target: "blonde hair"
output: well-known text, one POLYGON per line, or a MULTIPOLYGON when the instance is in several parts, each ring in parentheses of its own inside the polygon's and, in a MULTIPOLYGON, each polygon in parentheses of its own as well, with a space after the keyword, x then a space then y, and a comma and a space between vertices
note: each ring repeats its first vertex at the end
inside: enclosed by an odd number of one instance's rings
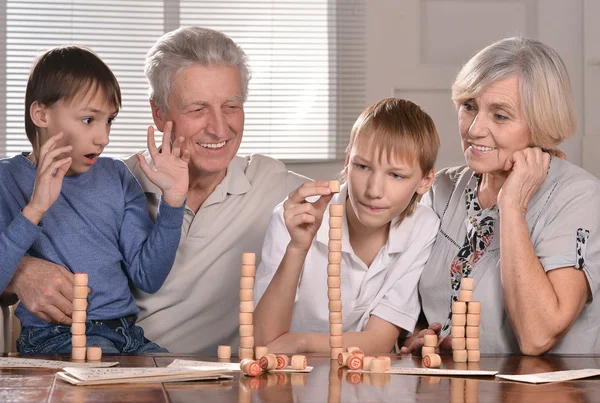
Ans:
MULTIPOLYGON (((429 173, 434 167, 440 143, 438 132, 432 119, 421 107, 408 100, 395 98, 385 98, 367 107, 357 119, 352 129, 349 143, 346 149, 346 153, 350 153, 358 139, 367 140, 374 157, 377 152, 379 160, 385 154, 388 160, 395 158, 407 162, 417 161, 423 175, 429 173)), ((415 192, 408 206, 399 216, 398 225, 406 217, 414 213, 419 195, 415 192)), ((342 174, 342 180, 346 181, 346 176, 342 174)))
POLYGON ((573 135, 576 130, 576 119, 574 103, 568 74, 563 61, 555 50, 539 41, 532 39, 516 37, 501 40, 490 45, 479 52, 464 65, 456 77, 452 86, 452 98, 457 108, 464 102, 477 96, 493 83, 515 76, 519 78, 519 87, 522 109, 531 135, 532 145, 547 148, 552 148, 573 135))

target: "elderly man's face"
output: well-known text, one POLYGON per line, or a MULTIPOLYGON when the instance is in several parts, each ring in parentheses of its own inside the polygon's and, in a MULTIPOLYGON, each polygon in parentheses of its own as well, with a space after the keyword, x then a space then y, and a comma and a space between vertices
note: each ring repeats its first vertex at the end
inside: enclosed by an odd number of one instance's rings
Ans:
POLYGON ((518 77, 514 76, 492 84, 475 98, 465 102, 459 107, 458 116, 459 128, 466 161, 470 168, 479 173, 492 173, 504 170, 508 158, 516 151, 522 150, 530 145, 531 139, 528 126, 521 105, 518 77))
POLYGON ((244 125, 244 114, 240 70, 236 67, 195 65, 185 69, 174 80, 168 100, 169 107, 166 113, 162 113, 153 105, 155 122, 160 130, 167 121, 173 121, 174 138, 183 136, 185 140, 183 147, 190 151, 190 166, 192 174, 213 174, 223 172, 236 154, 241 143, 244 125))

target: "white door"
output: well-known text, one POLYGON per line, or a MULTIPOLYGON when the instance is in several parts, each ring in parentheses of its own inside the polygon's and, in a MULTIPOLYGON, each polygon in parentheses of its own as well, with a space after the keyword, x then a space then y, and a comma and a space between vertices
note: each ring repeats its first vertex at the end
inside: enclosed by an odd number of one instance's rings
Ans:
MULTIPOLYGON (((495 41, 505 37, 519 35, 536 38, 555 48, 564 59, 570 75, 581 127, 583 104, 583 0, 369 0, 367 18, 367 102, 371 103, 380 98, 393 96, 410 99, 425 108, 435 121, 441 140, 441 147, 436 168, 465 164, 460 146, 455 109, 451 101, 450 87, 454 77, 460 68, 474 53, 495 41)), ((567 154, 568 160, 581 166, 581 128, 580 128, 576 136, 559 147, 567 154)))

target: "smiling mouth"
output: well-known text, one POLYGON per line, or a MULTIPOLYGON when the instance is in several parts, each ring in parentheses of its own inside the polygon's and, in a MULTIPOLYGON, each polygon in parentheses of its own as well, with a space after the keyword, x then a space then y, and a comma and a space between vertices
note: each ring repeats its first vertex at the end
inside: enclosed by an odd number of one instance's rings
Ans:
POLYGON ((219 143, 196 143, 199 145, 204 148, 209 149, 220 149, 224 147, 227 144, 228 140, 226 140, 219 143))
POLYGON ((472 144, 470 144, 470 147, 477 151, 486 152, 493 151, 495 148, 483 146, 472 144))
POLYGON ((378 207, 362 203, 361 203, 363 206, 371 211, 381 211, 386 209, 382 207, 378 207))

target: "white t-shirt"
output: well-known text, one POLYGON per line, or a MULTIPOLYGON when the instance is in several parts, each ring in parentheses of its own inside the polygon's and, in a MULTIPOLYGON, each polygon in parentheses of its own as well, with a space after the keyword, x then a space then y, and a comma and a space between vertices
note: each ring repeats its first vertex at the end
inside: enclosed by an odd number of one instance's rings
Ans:
MULTIPOLYGON (((433 210, 419 203, 414 214, 404 219, 400 226, 395 226, 396 219, 392 222, 387 243, 382 247, 369 268, 356 256, 350 245, 347 220, 344 212, 342 232, 341 288, 343 332, 363 331, 370 316, 374 315, 412 333, 420 312, 418 293, 418 284, 422 270, 428 258, 439 227, 439 219, 433 210)), ((308 332, 329 333, 329 321, 327 283, 329 212, 326 208, 321 226, 314 239, 305 261, 297 289, 291 327, 291 332, 308 332)), ((278 268, 290 239, 283 217, 283 202, 274 209, 262 250, 262 261, 257 270, 255 284, 255 304, 259 301, 278 268)), ((348 188, 344 185, 339 193, 332 198, 330 204, 344 204, 348 188)))

